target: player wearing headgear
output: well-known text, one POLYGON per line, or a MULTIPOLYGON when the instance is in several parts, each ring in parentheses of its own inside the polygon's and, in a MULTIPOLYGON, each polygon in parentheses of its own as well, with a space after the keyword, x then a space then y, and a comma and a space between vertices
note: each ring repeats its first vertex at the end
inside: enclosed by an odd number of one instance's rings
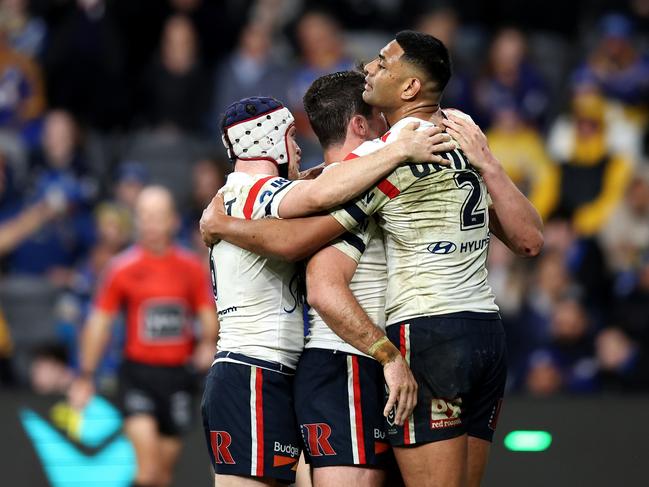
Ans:
MULTIPOLYGON (((388 337, 408 360, 419 385, 418 405, 403 426, 388 417, 388 434, 407 486, 479 486, 502 399, 505 377, 504 337, 494 298, 486 279, 486 259, 490 230, 519 255, 535 256, 542 246, 541 221, 535 209, 512 183, 490 152, 481 130, 466 116, 440 109, 441 94, 451 74, 448 52, 439 40, 424 34, 408 31, 400 32, 366 68, 367 82, 363 98, 370 104, 381 109, 392 127, 388 133, 353 152, 358 156, 389 145, 408 122, 414 120, 445 127, 463 149, 446 155, 454 163, 446 168, 435 164, 417 164, 402 167, 338 213, 301 220, 300 247, 318 248, 324 239, 363 223, 368 215, 378 211, 385 238, 388 269, 386 316, 388 337)), ((212 223, 211 233, 242 245, 251 240, 250 248, 272 254, 281 247, 265 236, 291 230, 290 222, 265 222, 244 226, 222 216, 212 223)), ((341 289, 330 285, 318 299, 321 313, 341 322, 349 318, 338 306, 341 289)))
MULTIPOLYGON (((300 452, 292 398, 294 370, 303 347, 303 326, 298 287, 299 276, 293 264, 258 256, 226 242, 220 242, 212 247, 210 255, 215 296, 219 310, 220 332, 216 358, 207 379, 202 408, 205 431, 218 483, 225 482, 229 485, 250 484, 254 480, 262 484, 294 480, 294 467, 300 452)), ((299 175, 300 150, 294 139, 295 131, 292 114, 275 99, 256 97, 238 101, 226 109, 222 127, 224 143, 236 168, 221 191, 229 215, 244 219, 258 219, 266 217, 288 217, 327 209, 359 194, 403 162, 421 158, 434 161, 433 131, 415 132, 412 126, 391 149, 374 153, 369 157, 328 171, 316 180, 294 181, 299 175)), ((284 235, 285 240, 294 235, 284 235)))

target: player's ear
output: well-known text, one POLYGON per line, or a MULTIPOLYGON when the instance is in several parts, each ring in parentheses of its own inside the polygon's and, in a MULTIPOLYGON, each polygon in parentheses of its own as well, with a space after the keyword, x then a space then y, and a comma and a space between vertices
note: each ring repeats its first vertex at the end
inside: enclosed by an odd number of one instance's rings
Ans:
POLYGON ((405 101, 410 101, 414 99, 421 90, 422 87, 421 82, 418 78, 414 77, 410 77, 405 80, 402 86, 401 95, 401 99, 405 101))
POLYGON ((362 138, 366 138, 368 134, 369 128, 368 122, 366 118, 360 115, 354 115, 350 121, 350 127, 355 136, 362 138))

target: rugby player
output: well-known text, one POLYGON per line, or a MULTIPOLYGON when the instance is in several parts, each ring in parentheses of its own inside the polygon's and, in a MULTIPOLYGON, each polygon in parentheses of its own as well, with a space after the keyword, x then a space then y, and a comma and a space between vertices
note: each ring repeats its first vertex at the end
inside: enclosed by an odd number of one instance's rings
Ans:
POLYGON ((143 189, 137 200, 135 214, 138 234, 136 244, 113 259, 98 287, 92 311, 83 330, 80 346, 80 375, 73 383, 69 392, 69 400, 74 407, 82 409, 94 393, 94 374, 110 336, 110 329, 115 317, 123 308, 126 312, 126 334, 124 353, 125 361, 120 365, 118 398, 121 410, 125 416, 124 429, 135 449, 137 470, 133 486, 165 487, 171 484, 173 470, 182 446, 181 438, 193 422, 194 377, 189 367, 192 357, 197 368, 208 370, 213 356, 218 330, 218 323, 208 276, 198 258, 174 244, 173 239, 179 223, 171 193, 163 187, 151 186, 143 189), (198 318, 202 326, 201 342, 194 347, 193 318, 198 318))
MULTIPOLYGON (((447 155, 454 161, 448 168, 437 164, 417 164, 400 168, 353 203, 332 215, 301 219, 299 246, 316 250, 324 240, 365 222, 368 215, 378 211, 385 236, 388 270, 386 317, 388 336, 408 360, 419 385, 417 406, 403 426, 388 417, 388 434, 407 485, 426 486, 480 485, 503 394, 506 373, 504 335, 493 296, 486 279, 486 259, 490 230, 519 255, 536 256, 543 244, 539 214, 511 182, 491 153, 479 128, 465 117, 451 111, 446 115, 440 108, 441 95, 451 73, 447 48, 433 36, 407 31, 399 33, 366 68, 367 84, 362 98, 382 110, 392 128, 381 138, 358 147, 351 157, 361 156, 391 143, 404 125, 415 120, 447 127, 464 151, 454 150, 447 155)), ((276 238, 291 228, 290 222, 265 222, 244 226, 232 219, 217 218, 209 233, 266 254, 285 251, 276 238)), ((337 305, 341 289, 324 286, 329 295, 317 297, 320 314, 344 322, 344 313, 337 305)))
MULTIPOLYGON (((314 486, 341 485, 348 483, 369 487, 383 484, 385 477, 383 469, 366 467, 385 467, 390 454, 384 427, 384 372, 389 375, 390 367, 381 367, 400 355, 398 349, 385 338, 385 293, 387 282, 385 253, 381 231, 371 219, 363 230, 343 235, 340 239, 311 258, 307 267, 307 296, 312 307, 309 312, 309 332, 304 352, 298 365, 295 383, 296 413, 310 463, 314 468, 313 479, 314 486), (345 321, 322 320, 316 297, 326 294, 319 292, 321 288, 340 284, 344 292, 338 294, 338 305, 343 311, 345 321), (326 271, 313 273, 315 266, 326 271)), ((339 161, 364 142, 383 134, 388 127, 380 111, 367 105, 362 98, 364 81, 362 73, 349 71, 323 76, 314 82, 304 96, 304 106, 311 125, 323 148, 326 165, 339 161)), ((450 149, 450 137, 441 137, 440 151, 450 149)))
MULTIPOLYGON (((294 468, 300 452, 292 395, 294 370, 303 347, 303 327, 300 309, 299 273, 293 264, 263 258, 221 241, 211 249, 212 276, 221 325, 216 358, 207 379, 202 408, 205 433, 213 463, 217 485, 273 485, 278 481, 291 482, 295 479, 294 468)), ((291 182, 299 176, 300 151, 294 139, 295 131, 292 114, 273 98, 254 97, 242 100, 227 108, 222 125, 223 139, 235 168, 221 191, 228 215, 244 219, 257 219, 269 216, 284 218, 326 209, 352 198, 408 160, 440 160, 434 153, 440 129, 415 132, 416 123, 407 128, 393 147, 330 170, 315 180, 291 182)), ((414 384, 404 361, 391 359, 395 389, 404 391, 398 402, 400 408, 406 408, 414 402, 414 384)))

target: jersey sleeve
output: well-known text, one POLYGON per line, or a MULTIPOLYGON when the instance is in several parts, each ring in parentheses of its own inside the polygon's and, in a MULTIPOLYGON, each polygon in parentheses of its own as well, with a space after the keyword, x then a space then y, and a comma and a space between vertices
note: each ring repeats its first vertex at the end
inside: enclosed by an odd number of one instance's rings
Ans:
POLYGON ((122 281, 122 274, 118 268, 110 266, 105 272, 99 283, 95 296, 94 303, 94 308, 109 314, 117 312, 121 307, 124 297, 124 291, 122 281))
POLYGON ((348 231, 359 225, 365 224, 367 217, 378 212, 390 201, 398 196, 402 192, 408 188, 415 180, 412 176, 408 177, 410 170, 408 166, 401 166, 394 171, 386 178, 382 180, 362 195, 351 201, 341 208, 331 211, 330 214, 348 231))
POLYGON ((265 217, 281 218, 279 212, 279 208, 282 201, 287 194, 299 184, 303 183, 305 181, 298 180, 294 181, 290 181, 286 184, 273 193, 265 208, 265 217))
POLYGON ((350 230, 331 243, 332 246, 355 261, 358 264, 371 238, 376 230, 374 220, 370 218, 368 218, 365 223, 350 230))
POLYGON ((279 177, 268 177, 259 180, 251 187, 245 202, 243 211, 245 219, 259 219, 269 217, 279 218, 279 207, 282 200, 290 190, 303 181, 291 181, 287 179, 279 177))
MULTIPOLYGON (((346 205, 329 213, 347 230, 349 230, 364 223, 368 216, 380 211, 389 201, 395 198, 415 181, 416 177, 408 165, 399 167, 386 178, 382 180, 364 194, 353 200, 346 205)), ((400 121, 381 137, 362 144, 349 155, 347 159, 365 156, 393 142, 397 139, 402 128, 411 122, 419 122, 418 131, 434 125, 429 122, 411 118, 407 118, 400 121)))
MULTIPOLYGON (((359 225, 366 226, 366 217, 379 209, 378 205, 375 209, 374 205, 364 205, 362 201, 378 203, 374 200, 375 196, 374 191, 377 188, 371 188, 365 194, 349 202, 342 207, 330 211, 330 215, 332 216, 349 231, 353 229, 359 225)), ((370 141, 366 141, 345 157, 344 162, 371 154, 385 145, 384 140, 379 139, 375 139, 370 141)), ((358 232, 351 232, 352 236, 358 232)))
MULTIPOLYGON (((281 178, 274 178, 266 182, 259 198, 261 204, 265 204, 263 217, 282 218, 279 214, 279 207, 284 197, 298 184, 304 182, 299 180, 291 181, 281 178)), ((347 155, 344 159, 346 161, 367 155, 381 148, 386 143, 378 138, 374 140, 367 141, 362 144, 352 152, 347 155)), ((322 170, 327 171, 340 163, 333 163, 322 170)))

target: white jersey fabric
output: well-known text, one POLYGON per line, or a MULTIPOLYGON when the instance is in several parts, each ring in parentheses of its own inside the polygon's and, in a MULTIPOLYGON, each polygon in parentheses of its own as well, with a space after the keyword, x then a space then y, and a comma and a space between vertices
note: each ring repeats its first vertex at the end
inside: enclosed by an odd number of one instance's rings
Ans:
MULTIPOLYGON (((330 244, 357 263, 357 268, 350 284, 350 289, 373 323, 385 330, 385 295, 387 284, 386 259, 382 231, 370 217, 361 225, 357 226, 330 244)), ((316 348, 332 350, 367 356, 341 338, 328 326, 315 309, 310 308, 308 313, 309 327, 305 348, 316 348)), ((331 164, 324 169, 326 171, 337 164, 331 164)))
MULTIPOLYGON (((364 224, 360 225, 338 239, 332 245, 340 251, 357 262, 357 268, 350 284, 350 288, 357 300, 374 324, 383 330, 385 329, 385 296, 387 284, 386 258, 382 231, 370 217, 364 224)), ((308 315, 309 319, 309 331, 305 348, 319 348, 357 354, 367 356, 335 334, 314 309, 310 308, 308 315)))
MULTIPOLYGON (((304 345, 304 333, 302 308, 298 295, 298 273, 294 264, 260 256, 222 241, 212 247, 210 254, 220 326, 217 350, 239 353, 254 358, 279 363, 295 369, 304 345)), ((278 207, 288 188, 297 183, 275 176, 249 174, 235 171, 228 176, 226 184, 220 191, 223 195, 227 214, 238 218, 257 219, 268 217, 278 217, 278 207)), ((229 358, 220 358, 215 361, 235 361, 229 358)))
MULTIPOLYGON (((450 166, 435 164, 413 164, 402 166, 363 195, 331 214, 348 230, 364 222, 369 215, 378 213, 378 223, 384 231, 388 281, 386 300, 386 323, 390 325, 415 317, 444 314, 464 311, 493 312, 498 310, 487 277, 486 261, 490 236, 488 208, 490 200, 485 184, 478 172, 471 167, 461 151, 455 150, 445 155, 453 161, 450 166)), ((352 153, 356 156, 364 156, 395 140, 400 130, 410 122, 420 122, 419 130, 432 126, 431 122, 409 117, 399 121, 383 137, 363 144, 352 153)))

